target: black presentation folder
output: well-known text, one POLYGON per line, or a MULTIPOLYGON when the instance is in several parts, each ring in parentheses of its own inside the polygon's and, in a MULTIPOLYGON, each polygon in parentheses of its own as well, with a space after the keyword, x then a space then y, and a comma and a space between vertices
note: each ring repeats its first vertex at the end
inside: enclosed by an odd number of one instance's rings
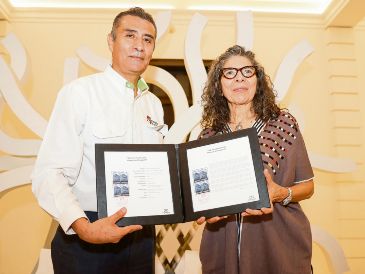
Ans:
MULTIPOLYGON (((241 212, 248 208, 257 209, 270 206, 269 197, 265 178, 263 172, 263 168, 257 134, 255 128, 251 128, 179 144, 95 144, 98 217, 102 218, 108 216, 108 207, 114 199, 129 199, 134 195, 129 185, 127 172, 114 172, 112 178, 106 179, 111 170, 108 166, 118 164, 111 161, 105 161, 106 154, 112 152, 113 156, 119 153, 126 153, 130 159, 144 161, 140 156, 133 158, 134 152, 140 155, 158 152, 166 154, 168 165, 170 189, 171 198, 163 195, 158 199, 168 199, 172 201, 172 211, 166 209, 155 214, 133 216, 125 217, 118 221, 119 227, 134 224, 146 225, 155 224, 178 223, 194 221, 203 215, 207 218, 218 216, 223 216, 241 212), (241 201, 236 197, 237 202, 233 202, 222 193, 232 187, 233 194, 235 186, 241 190, 249 178, 253 177, 255 182, 254 187, 249 188, 254 194, 255 190, 258 195, 250 195, 241 201), (240 156, 241 146, 235 152, 232 159, 220 158, 218 153, 226 153, 226 150, 233 141, 242 141, 247 146, 246 151, 250 151, 250 155, 245 154, 240 156), (189 152, 195 149, 201 149, 206 152, 200 154, 196 157, 202 168, 191 167, 189 152), (240 160, 245 156, 248 160, 248 164, 240 164, 240 160), (106 191, 114 186, 113 194, 108 196, 106 191), (209 201, 211 207, 206 207, 204 198, 209 201), (238 161, 234 158, 237 153, 238 161), (245 175, 251 173, 251 177, 245 175), (213 160, 209 161, 212 156, 213 160)), ((150 208, 151 204, 142 201, 139 206, 146 209, 150 208)), ((128 205, 128 204, 115 207, 115 211, 124 205, 129 213, 128 205)), ((144 178, 147 175, 139 175, 144 178)), ((147 180, 144 185, 148 184, 147 180)))

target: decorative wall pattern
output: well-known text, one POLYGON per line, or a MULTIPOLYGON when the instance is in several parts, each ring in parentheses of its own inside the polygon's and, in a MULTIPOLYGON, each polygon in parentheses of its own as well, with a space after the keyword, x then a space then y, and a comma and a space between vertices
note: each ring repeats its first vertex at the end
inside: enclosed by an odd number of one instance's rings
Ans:
MULTIPOLYGON (((200 44, 203 31, 208 19, 200 14, 195 14, 190 22, 185 40, 185 64, 191 84, 193 99, 193 105, 189 107, 185 94, 181 86, 173 76, 161 68, 150 66, 143 76, 147 81, 160 87, 169 97, 174 109, 175 121, 165 139, 165 143, 178 143, 186 141, 186 136, 190 133, 190 138, 195 139, 200 130, 199 123, 201 112, 200 99, 203 85, 207 78, 200 51, 200 44)), ((47 123, 27 101, 20 90, 20 83, 27 80, 27 72, 31 69, 27 61, 25 50, 15 34, 10 33, 0 41, 9 55, 11 60, 9 64, 0 55, 0 115, 2 115, 2 107, 6 104, 25 125, 39 137, 43 136, 47 123)), ((40 145, 40 140, 12 138, 0 129, 0 150, 7 155, 0 157, 0 192, 29 183, 29 178, 34 160, 40 145)), ((193 223, 180 224, 157 226, 157 257, 159 265, 157 268, 172 272, 176 270, 186 251, 193 249, 191 245, 200 234, 202 228, 193 223)), ((278 93, 278 101, 283 100, 286 96, 297 68, 315 49, 305 40, 299 42, 288 52, 279 65, 274 80, 274 84, 278 93)), ((74 50, 77 56, 65 59, 63 83, 67 83, 78 77, 80 61, 99 71, 103 70, 109 61, 95 54, 88 47, 81 47, 74 50)), ((320 228, 313 227, 313 238, 327 253, 333 263, 336 273, 342 273, 347 270, 347 264, 341 248, 333 237, 320 228)), ((331 157, 314 153, 309 146, 309 155, 314 168, 327 172, 344 173, 354 171, 356 166, 353 160, 331 157)), ((253 16, 251 12, 237 12, 236 17, 236 43, 251 49, 253 44, 253 16)), ((170 12, 165 12, 157 15, 156 20, 158 28, 158 40, 167 30, 172 16, 170 12)), ((301 125, 305 125, 305 111, 289 104, 289 109, 298 119, 301 125)))

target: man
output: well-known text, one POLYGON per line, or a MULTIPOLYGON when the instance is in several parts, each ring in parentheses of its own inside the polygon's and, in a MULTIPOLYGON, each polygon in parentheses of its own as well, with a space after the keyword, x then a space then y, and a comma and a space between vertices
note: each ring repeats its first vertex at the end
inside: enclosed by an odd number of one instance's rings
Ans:
POLYGON ((108 43, 112 56, 112 64, 103 72, 78 79, 62 88, 57 98, 32 176, 33 191, 41 206, 57 220, 60 225, 52 242, 52 260, 55 273, 129 273, 149 274, 154 272, 154 227, 135 225, 119 228, 115 223, 127 213, 125 207, 109 217, 97 220, 97 212, 94 143, 161 143, 163 137, 162 132, 166 129, 163 122, 163 111, 160 100, 148 91, 148 86, 140 76, 146 69, 151 59, 154 48, 157 29, 152 17, 141 8, 132 8, 119 14, 114 20, 112 31, 108 36, 108 43))

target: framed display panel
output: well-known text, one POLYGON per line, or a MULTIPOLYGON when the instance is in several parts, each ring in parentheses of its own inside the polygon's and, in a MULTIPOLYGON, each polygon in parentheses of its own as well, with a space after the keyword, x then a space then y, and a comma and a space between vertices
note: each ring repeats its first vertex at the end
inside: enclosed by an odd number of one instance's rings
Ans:
POLYGON ((117 225, 141 224, 141 225, 185 222, 196 220, 202 216, 209 217, 228 215, 241 212, 248 208, 257 209, 270 206, 266 182, 263 172, 260 150, 256 130, 252 128, 180 144, 96 144, 95 148, 98 208, 99 218, 110 216, 123 206, 127 208, 127 215, 119 221, 117 225))
POLYGON ((183 215, 181 199, 179 178, 176 155, 175 145, 149 144, 95 144, 97 192, 97 200, 98 214, 99 218, 110 216, 122 207, 127 207, 127 213, 125 217, 118 221, 118 225, 122 226, 134 224, 139 224, 143 225, 152 224, 177 223, 183 221, 183 215))
POLYGON ((270 207, 270 203, 265 176, 263 173, 263 167, 256 129, 250 128, 226 134, 217 135, 209 138, 197 140, 186 143, 180 145, 180 163, 181 179, 183 188, 184 204, 184 216, 186 221, 196 220, 203 215, 207 218, 217 216, 223 216, 243 212, 246 208, 254 209, 258 209, 266 207, 270 207))

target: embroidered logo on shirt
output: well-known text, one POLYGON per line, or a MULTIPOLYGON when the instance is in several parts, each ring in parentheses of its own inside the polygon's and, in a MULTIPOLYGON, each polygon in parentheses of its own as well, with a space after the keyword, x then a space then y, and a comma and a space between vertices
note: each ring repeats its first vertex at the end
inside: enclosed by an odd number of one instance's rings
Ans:
POLYGON ((147 122, 153 126, 158 126, 158 123, 156 121, 152 120, 150 116, 148 114, 147 116, 146 119, 147 117, 147 122))

